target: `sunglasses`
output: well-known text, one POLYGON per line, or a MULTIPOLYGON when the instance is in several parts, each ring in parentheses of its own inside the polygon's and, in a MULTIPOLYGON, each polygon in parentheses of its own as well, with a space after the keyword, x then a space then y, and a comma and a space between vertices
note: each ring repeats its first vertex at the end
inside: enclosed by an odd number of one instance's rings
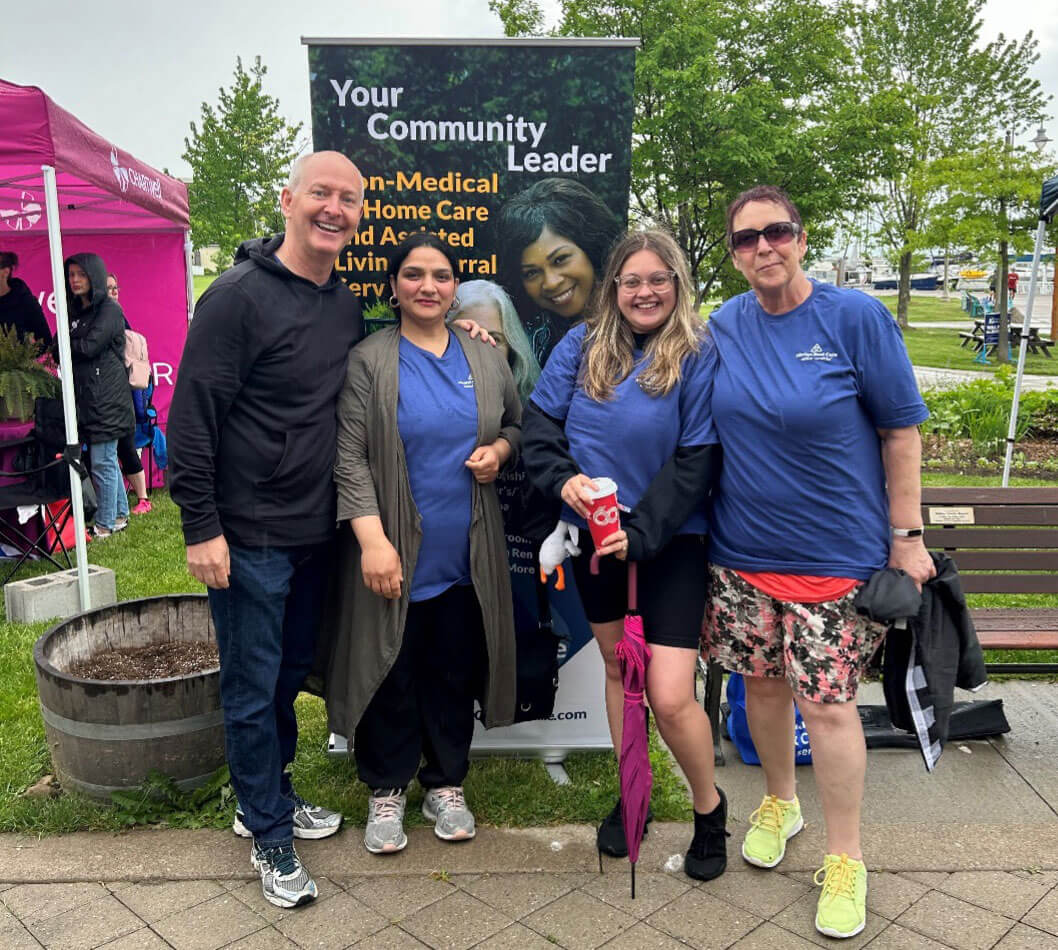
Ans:
POLYGON ((802 226, 792 221, 783 221, 769 224, 762 229, 747 228, 735 232, 731 235, 730 242, 732 249, 736 251, 744 251, 756 248, 759 242, 759 238, 763 235, 770 246, 776 247, 788 244, 802 232, 802 226))

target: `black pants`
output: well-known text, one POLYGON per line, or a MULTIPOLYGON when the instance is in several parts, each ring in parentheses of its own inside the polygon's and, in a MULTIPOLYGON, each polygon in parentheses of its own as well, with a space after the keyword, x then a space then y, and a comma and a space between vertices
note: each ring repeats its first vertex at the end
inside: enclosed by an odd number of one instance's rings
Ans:
POLYGON ((143 471, 143 466, 135 446, 135 431, 133 430, 118 440, 117 451, 122 471, 126 478, 143 471))
POLYGON ((422 787, 461 786, 469 768, 469 753, 474 727, 473 703, 481 691, 487 660, 482 614, 472 585, 454 586, 434 598, 409 604, 400 652, 391 670, 372 699, 355 731, 354 750, 359 778, 371 788, 405 788, 417 774, 422 787))

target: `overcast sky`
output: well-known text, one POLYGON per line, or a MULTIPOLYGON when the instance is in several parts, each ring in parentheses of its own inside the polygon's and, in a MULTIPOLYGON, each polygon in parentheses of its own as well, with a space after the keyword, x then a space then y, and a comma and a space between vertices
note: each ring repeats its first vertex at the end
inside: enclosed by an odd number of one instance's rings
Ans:
MULTIPOLYGON (((150 164, 182 176, 190 173, 181 156, 190 121, 197 119, 203 99, 215 104, 219 87, 230 84, 237 54, 247 63, 259 54, 268 68, 266 91, 278 97, 284 115, 309 127, 307 52, 300 37, 478 37, 503 35, 498 19, 489 11, 487 0, 383 0, 377 3, 366 0, 257 0, 250 4, 219 0, 163 4, 100 0, 89 4, 67 0, 43 0, 8 5, 2 17, 4 39, 0 40, 0 77, 9 81, 40 86, 52 98, 106 138, 150 164)), ((1058 96, 1058 19, 1054 15, 1054 0, 988 0, 983 35, 990 38, 1000 31, 1019 36, 1033 28, 1039 40, 1041 57, 1035 72, 1045 90, 1058 96)), ((1053 117, 1047 126, 1052 150, 1058 148, 1058 122, 1053 117)), ((1051 101, 1050 113, 1058 113, 1058 102, 1051 101)), ((544 0, 546 8, 555 8, 555 0, 544 0)))

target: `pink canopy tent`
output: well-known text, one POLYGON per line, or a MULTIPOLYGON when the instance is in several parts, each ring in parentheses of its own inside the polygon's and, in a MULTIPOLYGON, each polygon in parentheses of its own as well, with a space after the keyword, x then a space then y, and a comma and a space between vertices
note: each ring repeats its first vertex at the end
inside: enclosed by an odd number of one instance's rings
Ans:
MULTIPOLYGON (((0 250, 11 250, 19 255, 18 274, 41 299, 44 312, 58 336, 61 365, 69 365, 69 337, 62 269, 63 257, 79 251, 95 251, 119 278, 122 306, 132 326, 147 337, 157 380, 154 400, 164 427, 192 305, 187 188, 182 182, 159 172, 102 138, 36 88, 0 81, 0 250)), ((82 608, 89 607, 79 480, 73 479, 82 608)), ((72 383, 64 373, 63 393, 67 416, 67 442, 77 442, 72 383)))

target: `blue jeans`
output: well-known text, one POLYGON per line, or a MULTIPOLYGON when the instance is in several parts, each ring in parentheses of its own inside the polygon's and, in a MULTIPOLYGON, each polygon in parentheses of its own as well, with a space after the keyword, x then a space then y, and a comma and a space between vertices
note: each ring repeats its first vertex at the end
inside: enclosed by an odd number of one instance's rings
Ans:
POLYGON ((92 442, 89 447, 92 480, 97 496, 97 509, 94 522, 100 527, 113 531, 118 520, 128 518, 129 514, 128 500, 118 462, 117 449, 117 439, 99 442, 92 442))
POLYGON ((313 662, 317 632, 332 560, 330 542, 289 548, 250 548, 229 544, 230 564, 229 588, 207 591, 219 646, 221 699, 224 712, 227 756, 233 784, 246 826, 261 847, 291 844, 293 837, 291 787, 284 768, 294 760, 298 731, 293 703, 313 662))

